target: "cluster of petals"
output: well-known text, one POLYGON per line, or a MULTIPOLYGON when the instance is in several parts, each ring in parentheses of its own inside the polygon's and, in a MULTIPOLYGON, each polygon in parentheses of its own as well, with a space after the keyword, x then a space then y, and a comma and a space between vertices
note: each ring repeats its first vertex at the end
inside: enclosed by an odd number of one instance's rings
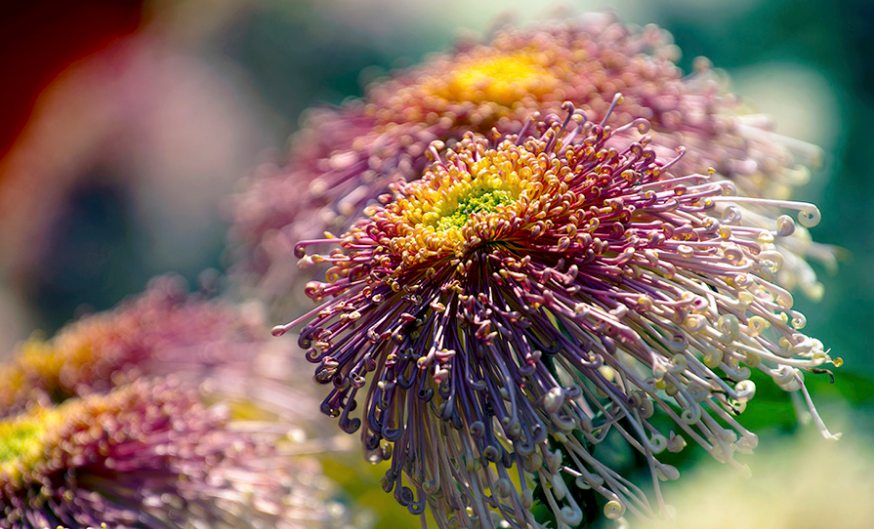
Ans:
POLYGON ((103 395, 94 394, 55 406, 35 406, 26 412, 0 421, 0 526, 10 529, 43 529, 47 527, 109 527, 121 529, 178 529, 195 527, 267 529, 278 528, 345 527, 343 508, 325 500, 328 494, 319 480, 318 467, 286 458, 280 447, 283 433, 270 425, 236 424, 222 410, 203 408, 196 394, 170 381, 142 379, 103 395))
MULTIPOLYGON (((816 163, 820 153, 816 147, 775 134, 769 118, 750 114, 724 87, 723 79, 702 60, 693 74, 685 78, 676 64, 679 53, 669 34, 652 25, 641 29, 625 25, 606 15, 598 14, 529 29, 504 28, 485 43, 463 42, 456 49, 369 87, 367 97, 338 109, 315 109, 296 141, 288 167, 264 166, 234 201, 232 237, 239 243, 234 258, 247 275, 242 282, 260 283, 260 293, 269 298, 286 296, 301 275, 287 264, 295 242, 330 230, 345 231, 364 209, 395 182, 418 179, 427 166, 426 149, 435 139, 451 145, 469 132, 487 134, 494 127, 504 134, 517 133, 534 112, 556 112, 567 99, 598 121, 612 108, 611 124, 642 118, 651 122, 652 149, 665 158, 682 145, 687 153, 676 165, 681 173, 705 172, 715 167, 715 177, 734 182, 739 195, 783 200, 807 177, 807 167, 816 163), (619 104, 613 104, 616 93, 625 95, 619 104)), ((803 226, 777 244, 785 260, 778 282, 790 288, 798 287, 816 298, 822 289, 805 257, 813 256, 830 263, 834 259, 829 249, 813 243, 803 226)), ((746 222, 762 228, 783 202, 744 204, 746 222)))
MULTIPOLYGON (((440 527, 546 527, 530 510, 536 502, 549 507, 558 529, 577 526, 583 519, 580 489, 598 492, 606 516, 620 519, 627 511, 645 517, 663 508, 658 480, 677 478, 678 470, 659 461, 661 451, 680 451, 688 440, 702 446, 718 460, 738 465, 733 454, 751 452, 758 440, 736 418, 756 392, 750 375, 754 369, 805 400, 824 435, 831 436, 820 421, 804 385, 803 372, 818 374, 831 359, 819 341, 803 334, 804 316, 792 308, 793 296, 774 281, 784 261, 774 241, 793 235, 797 222, 784 214, 763 228, 744 221, 745 208, 762 199, 736 196, 734 184, 705 174, 683 172, 682 153, 663 158, 647 121, 639 118, 611 128, 610 111, 594 122, 568 104, 566 117, 533 118, 516 134, 487 137, 469 134, 441 158, 438 143, 427 150, 434 162, 420 180, 395 184, 342 236, 300 241, 294 250, 305 262, 329 265, 325 282, 310 282, 305 291, 319 306, 273 331, 277 336, 300 326, 299 344, 316 367, 316 380, 333 387, 321 406, 348 433, 359 431, 370 459, 391 461, 382 485, 414 514, 423 514, 427 505, 440 527), (636 484, 594 455, 596 447, 609 435, 618 435, 647 461, 657 504, 636 484), (658 416, 671 420, 671 432, 658 427, 658 416)), ((785 202, 805 225, 814 224, 820 214, 811 204, 785 202)))
POLYGON ((172 375, 200 388, 207 399, 254 406, 265 414, 278 418, 321 436, 323 432, 308 420, 310 407, 316 402, 296 381, 299 367, 288 359, 282 343, 274 343, 265 329, 267 324, 259 304, 238 305, 225 300, 188 293, 182 281, 173 275, 155 278, 144 292, 124 301, 112 310, 86 316, 66 326, 50 339, 34 336, 18 348, 10 361, 0 365, 0 417, 12 415, 35 403, 49 404, 97 393, 103 393, 144 376, 172 375))

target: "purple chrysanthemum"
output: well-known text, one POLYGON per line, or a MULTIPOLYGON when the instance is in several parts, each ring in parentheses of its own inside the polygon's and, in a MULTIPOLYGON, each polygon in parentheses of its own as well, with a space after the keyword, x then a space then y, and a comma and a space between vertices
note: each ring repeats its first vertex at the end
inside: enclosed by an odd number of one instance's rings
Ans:
POLYGON ((9 529, 39 529, 62 526, 77 527, 106 525, 118 529, 178 529, 194 527, 233 528, 302 528, 342 526, 343 510, 325 500, 325 494, 318 488, 318 469, 294 462, 282 455, 282 434, 267 424, 244 429, 229 420, 219 410, 203 408, 194 395, 167 381, 138 381, 107 394, 70 400, 56 407, 33 407, 23 414, 0 421, 0 526, 9 529))
MULTIPOLYGON (((318 236, 325 230, 345 231, 369 203, 396 181, 418 178, 427 164, 425 153, 430 141, 456 142, 468 131, 486 134, 494 127, 504 134, 517 132, 534 112, 556 112, 567 99, 597 122, 605 116, 616 94, 622 91, 624 100, 613 108, 612 124, 644 118, 651 122, 652 149, 666 157, 682 144, 687 154, 677 164, 677 171, 685 174, 716 169, 716 177, 733 181, 742 196, 782 199, 805 178, 807 168, 820 156, 817 147, 776 135, 767 117, 747 114, 734 96, 728 93, 703 59, 694 75, 685 78, 675 63, 678 52, 667 33, 651 25, 642 29, 626 26, 605 15, 593 15, 567 23, 547 25, 528 31, 508 29, 499 32, 487 44, 465 43, 452 52, 432 58, 422 66, 397 73, 392 79, 371 86, 365 99, 337 110, 324 109, 313 112, 296 144, 288 168, 265 167, 235 201, 232 237, 242 244, 236 258, 254 279, 266 299, 286 296, 298 275, 288 263, 295 241, 318 236)), ((804 256, 833 260, 830 249, 814 244, 802 226, 794 234, 778 243, 785 262, 778 281, 786 287, 799 287, 815 298, 822 290, 804 256)), ((763 203, 746 204, 745 222, 764 228, 776 209, 763 203)))
MULTIPOLYGON (((371 459, 392 461, 383 486, 415 514, 429 506, 440 527, 541 527, 530 512, 537 483, 560 528, 579 524, 583 513, 570 487, 592 488, 605 498, 608 517, 619 517, 627 510, 644 516, 654 511, 641 489, 594 456, 592 448, 614 430, 648 460, 659 505, 658 478, 674 478, 678 471, 656 459, 661 450, 679 451, 688 439, 701 445, 717 459, 734 463, 733 452, 750 452, 757 439, 734 418, 755 392, 750 369, 759 370, 788 391, 799 391, 810 402, 801 374, 832 360, 819 341, 800 333, 805 317, 792 309, 792 296, 772 281, 782 262, 772 241, 791 234, 796 225, 788 215, 770 220, 767 229, 743 224, 741 206, 760 200, 733 196, 734 185, 704 175, 676 173, 681 156, 665 161, 652 148, 650 135, 634 140, 635 131, 647 132, 649 123, 640 119, 615 129, 572 115, 528 123, 521 135, 498 136, 495 142, 470 134, 441 160, 432 146, 435 162, 420 180, 397 185, 342 237, 302 241, 296 248, 299 258, 315 245, 335 246, 329 253, 306 256, 307 262, 328 263, 327 282, 310 282, 306 293, 321 305, 291 323, 273 329, 276 335, 302 325, 299 342, 316 368, 316 380, 334 387, 321 406, 349 433, 359 430, 371 459), (650 419, 657 412, 675 421, 674 432, 661 432, 650 419)), ((819 218, 813 205, 785 202, 806 222, 819 218)))
POLYGON ((172 375, 202 389, 207 399, 247 405, 301 427, 314 427, 307 404, 314 400, 309 391, 300 388, 304 381, 279 344, 271 342, 263 312, 257 303, 241 305, 188 293, 177 277, 159 277, 152 281, 145 292, 129 299, 110 311, 87 316, 64 327, 51 339, 32 338, 23 344, 8 363, 0 365, 0 417, 12 415, 35 403, 59 403, 70 398, 105 392, 143 376, 172 375))

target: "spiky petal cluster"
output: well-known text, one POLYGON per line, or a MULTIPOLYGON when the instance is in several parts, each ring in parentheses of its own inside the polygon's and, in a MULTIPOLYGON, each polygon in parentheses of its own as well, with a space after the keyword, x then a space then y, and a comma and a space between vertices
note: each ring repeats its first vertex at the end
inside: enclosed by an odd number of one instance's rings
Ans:
MULTIPOLYGON (((666 157, 682 144, 688 152, 676 167, 682 173, 705 172, 712 166, 718 176, 735 182, 741 195, 782 199, 807 175, 803 164, 812 164, 819 155, 818 148, 771 133, 772 122, 762 116, 746 115, 734 96, 728 94, 704 60, 695 74, 684 79, 675 63, 678 53, 669 34, 651 25, 642 30, 624 25, 605 15, 593 15, 566 23, 546 25, 527 31, 510 28, 497 33, 488 44, 465 43, 449 54, 436 56, 420 67, 400 72, 388 81, 371 86, 366 99, 336 111, 322 110, 313 113, 286 169, 265 169, 237 199, 232 237, 244 244, 237 259, 261 282, 261 292, 268 298, 285 295, 297 275, 287 264, 295 240, 320 235, 325 229, 345 231, 365 206, 397 180, 418 178, 426 165, 425 153, 430 141, 455 142, 468 131, 486 134, 495 126, 501 133, 517 133, 532 113, 556 111, 568 99, 595 121, 603 119, 619 91, 625 96, 613 109, 614 124, 642 117, 652 122, 652 149, 666 157)), ((779 282, 802 288, 813 297, 822 290, 804 257, 812 255, 833 261, 830 251, 813 243, 801 227, 782 246, 786 261, 779 282)), ((744 221, 760 224, 775 213, 773 208, 759 204, 744 221)))
POLYGON ((124 302, 113 310, 85 317, 65 327, 52 339, 30 338, 8 363, 0 365, 0 417, 16 413, 33 403, 59 403, 69 398, 107 391, 139 377, 171 374, 203 389, 210 398, 255 405, 263 411, 295 422, 299 426, 304 426, 308 415, 301 404, 313 399, 307 392, 288 384, 295 376, 283 353, 264 330, 266 325, 262 312, 254 305, 242 306, 189 294, 177 277, 160 277, 153 280, 145 292, 124 302))
MULTIPOLYGON (((718 460, 733 462, 734 451, 749 452, 757 439, 734 419, 754 392, 750 369, 758 369, 788 391, 799 390, 807 397, 801 374, 830 361, 820 342, 801 333, 805 317, 792 309, 792 296, 769 280, 782 262, 771 241, 791 233, 795 223, 787 215, 771 221, 771 230, 743 226, 739 204, 753 199, 730 196, 734 186, 697 174, 674 176, 671 161, 657 158, 648 135, 634 141, 635 130, 647 131, 642 119, 614 130, 569 115, 564 122, 553 117, 494 144, 471 135, 434 163, 421 180, 398 186, 341 238, 304 241, 297 246, 299 258, 313 245, 337 245, 330 253, 307 258, 330 265, 326 281, 308 284, 307 294, 322 304, 297 320, 274 329, 276 335, 303 324, 299 341, 316 368, 316 380, 334 387, 322 406, 348 433, 361 429, 362 441, 373 460, 391 459, 384 486, 413 513, 423 513, 427 502, 441 527, 541 527, 531 513, 536 484, 543 486, 541 500, 553 511, 559 528, 578 525, 583 514, 572 487, 592 488, 606 498, 606 515, 617 518, 627 510, 646 515, 653 509, 639 488, 593 455, 592 448, 614 430, 647 459, 657 489, 658 477, 674 478, 677 470, 658 461, 656 453, 683 448, 686 438, 703 446, 718 460), (673 432, 661 432, 650 419, 658 412, 676 422, 673 432)), ((783 204, 798 209, 805 220, 819 216, 810 204, 783 204)))
POLYGON ((195 396, 172 383, 139 381, 104 395, 93 395, 52 407, 39 407, 0 422, 0 526, 10 529, 41 529, 63 525, 71 527, 99 526, 102 522, 111 528, 178 529, 193 527, 234 528, 301 528, 342 526, 342 510, 327 502, 315 479, 317 469, 290 462, 276 445, 283 435, 266 427, 240 431, 218 411, 203 408, 195 396))

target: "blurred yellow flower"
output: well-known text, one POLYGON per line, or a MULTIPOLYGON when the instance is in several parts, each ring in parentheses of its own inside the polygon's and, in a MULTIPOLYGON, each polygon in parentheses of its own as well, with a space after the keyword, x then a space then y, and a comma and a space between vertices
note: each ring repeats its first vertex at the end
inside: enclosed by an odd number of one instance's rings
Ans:
POLYGON ((706 463, 696 471, 686 474, 686 479, 667 496, 676 511, 675 518, 644 525, 633 524, 636 529, 685 529, 690 528, 727 529, 818 529, 831 527, 845 529, 867 529, 874 526, 874 452, 871 439, 866 436, 848 434, 837 444, 815 436, 802 437, 769 453, 761 452, 751 463, 753 479, 706 463))

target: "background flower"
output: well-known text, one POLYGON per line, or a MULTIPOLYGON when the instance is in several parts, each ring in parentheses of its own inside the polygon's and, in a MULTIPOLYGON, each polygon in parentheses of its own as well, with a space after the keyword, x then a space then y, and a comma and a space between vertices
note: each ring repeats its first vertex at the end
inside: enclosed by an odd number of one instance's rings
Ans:
POLYGON ((0 524, 11 529, 34 529, 62 525, 131 528, 178 528, 205 525, 212 527, 345 527, 343 507, 328 501, 316 467, 284 457, 281 431, 262 423, 233 423, 218 409, 204 409, 193 394, 170 382, 140 380, 104 395, 93 395, 49 407, 35 406, 23 414, 0 421, 0 459, 0 524))
POLYGON ((318 401, 303 384, 308 382, 298 367, 304 360, 291 358, 286 353, 288 344, 271 338, 267 331, 268 323, 259 304, 238 305, 201 294, 189 294, 179 277, 155 278, 145 292, 129 299, 113 310, 84 317, 62 329, 57 335, 47 340, 35 337, 24 343, 8 362, 0 366, 0 416, 9 416, 36 402, 58 403, 70 398, 105 392, 144 376, 171 375, 199 389, 208 400, 233 404, 238 412, 263 418, 275 418, 318 437, 331 437, 324 423, 313 417, 306 403, 318 401))

